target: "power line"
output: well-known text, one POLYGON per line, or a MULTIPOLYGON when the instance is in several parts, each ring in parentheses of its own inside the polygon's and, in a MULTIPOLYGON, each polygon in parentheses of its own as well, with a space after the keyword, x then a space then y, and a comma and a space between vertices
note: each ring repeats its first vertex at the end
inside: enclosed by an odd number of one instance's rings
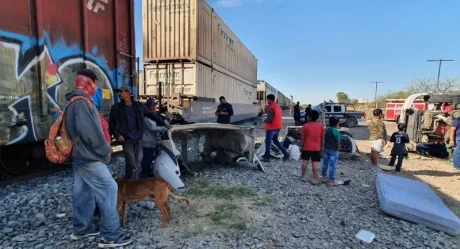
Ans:
POLYGON ((377 101, 377 96, 378 84, 381 84, 385 82, 381 82, 375 81, 376 82, 371 82, 369 83, 375 84, 375 108, 379 107, 378 106, 377 101))
POLYGON ((455 60, 449 60, 451 59, 446 60, 444 59, 440 59, 438 60, 427 60, 427 62, 439 62, 438 72, 437 83, 435 91, 437 93, 439 92, 439 88, 440 76, 441 66, 443 61, 452 62, 455 60))

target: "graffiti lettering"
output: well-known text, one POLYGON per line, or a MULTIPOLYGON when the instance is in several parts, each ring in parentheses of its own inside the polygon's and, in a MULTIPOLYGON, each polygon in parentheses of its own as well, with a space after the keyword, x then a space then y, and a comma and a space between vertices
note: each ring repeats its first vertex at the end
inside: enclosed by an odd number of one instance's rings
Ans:
POLYGON ((234 40, 229 36, 225 30, 223 30, 222 26, 219 22, 218 27, 218 32, 220 35, 231 48, 233 48, 234 40))
POLYGON ((55 109, 62 106, 66 101, 64 95, 74 88, 75 74, 84 67, 92 69, 99 78, 98 85, 105 90, 101 112, 107 114, 114 101, 113 96, 113 86, 121 85, 123 78, 118 76, 123 68, 110 69, 104 56, 96 57, 97 48, 92 49, 92 53, 84 52, 75 44, 68 45, 63 41, 59 42, 53 46, 46 31, 41 39, 0 30, 0 64, 2 65, 0 77, 0 86, 3 90, 0 99, 0 104, 6 104, 11 113, 11 121, 20 120, 22 116, 26 120, 13 126, 6 127, 5 131, 0 134, 0 142, 7 144, 13 144, 21 142, 31 142, 46 139, 49 129, 54 119, 50 118, 40 119, 38 103, 43 103, 50 117, 54 117, 55 109), (43 78, 36 79, 40 64, 44 72, 43 78), (44 92, 45 99, 40 99, 38 92, 41 88, 44 92), (37 124, 33 122, 39 120, 37 124))
MULTIPOLYGON (((119 51, 123 53, 124 54, 128 54, 129 49, 128 48, 128 40, 127 36, 125 32, 122 32, 121 35, 121 40, 119 43, 118 47, 119 51)), ((124 68, 124 74, 128 74, 129 68, 129 66, 128 62, 124 57, 124 55, 120 55, 119 63, 119 67, 120 66, 124 68)))
POLYGON ((97 0, 88 0, 87 7, 88 9, 93 11, 93 12, 97 13, 100 8, 103 11, 105 11, 105 5, 107 5, 109 0, 98 0, 101 2, 97 2, 97 0), (96 4, 93 3, 96 2, 96 4))

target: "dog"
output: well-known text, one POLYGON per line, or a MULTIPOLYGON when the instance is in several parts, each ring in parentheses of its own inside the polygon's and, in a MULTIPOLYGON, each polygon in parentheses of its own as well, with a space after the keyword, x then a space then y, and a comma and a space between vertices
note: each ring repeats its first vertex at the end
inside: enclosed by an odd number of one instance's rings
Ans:
POLYGON ((117 208, 118 212, 122 218, 123 227, 125 227, 127 214, 128 203, 141 200, 147 197, 154 197, 154 201, 162 216, 162 219, 160 224, 160 228, 164 228, 166 224, 171 218, 171 210, 168 204, 168 199, 169 195, 178 200, 184 201, 189 204, 188 198, 179 195, 174 192, 170 184, 161 178, 155 177, 135 180, 119 178, 114 176, 114 178, 118 185, 117 208))

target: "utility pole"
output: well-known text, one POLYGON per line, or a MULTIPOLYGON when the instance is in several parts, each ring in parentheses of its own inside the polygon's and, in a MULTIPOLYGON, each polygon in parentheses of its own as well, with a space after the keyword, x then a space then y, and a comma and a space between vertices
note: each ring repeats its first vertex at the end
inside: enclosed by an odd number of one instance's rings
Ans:
POLYGON ((381 84, 385 82, 381 82, 375 81, 376 82, 371 82, 369 83, 375 84, 375 108, 379 107, 378 106, 377 101, 377 96, 378 84, 381 84))
POLYGON ((427 60, 427 62, 439 62, 438 72, 437 83, 435 91, 437 93, 439 92, 439 88, 440 76, 441 66, 443 61, 453 62, 455 60, 450 60, 441 59, 437 60, 427 60))

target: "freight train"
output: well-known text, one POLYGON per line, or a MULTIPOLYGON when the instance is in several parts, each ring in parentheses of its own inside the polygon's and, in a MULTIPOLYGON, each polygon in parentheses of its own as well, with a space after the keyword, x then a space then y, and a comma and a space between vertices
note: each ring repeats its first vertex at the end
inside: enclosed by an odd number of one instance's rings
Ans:
POLYGON ((292 106, 294 105, 293 101, 278 90, 272 86, 267 82, 263 80, 258 80, 257 89, 257 100, 260 105, 262 109, 262 111, 264 111, 264 107, 267 106, 267 101, 266 96, 270 94, 272 94, 275 96, 275 100, 280 106, 283 110, 288 109, 292 106))
POLYGON ((215 114, 220 96, 225 96, 226 100, 233 106, 234 112, 232 123, 256 117, 260 109, 256 96, 257 92, 257 59, 247 48, 210 6, 205 0, 186 0, 182 1, 172 0, 143 0, 143 23, 144 57, 143 80, 139 86, 139 99, 146 99, 152 97, 159 99, 178 119, 182 119, 188 122, 216 122, 215 114))
MULTIPOLYGON (((74 88, 75 74, 83 68, 93 69, 98 77, 97 85, 104 93, 100 113, 107 118, 112 104, 120 102, 114 89, 126 83, 131 87, 134 97, 141 100, 151 97, 160 98, 177 117, 188 122, 213 122, 217 119, 214 114, 219 96, 224 96, 233 106, 235 114, 232 121, 236 122, 258 116, 262 103, 258 97, 257 59, 204 0, 143 0, 143 13, 144 65, 141 75, 136 74, 134 15, 134 1, 52 0, 43 1, 17 0, 6 1, 0 5, 2 16, 0 28, 0 170, 17 175, 30 173, 47 163, 43 145, 43 141, 48 137, 49 129, 56 119, 56 111, 66 103, 64 95, 74 88)), ((283 94, 277 94, 277 101, 284 108, 288 107, 290 102, 283 94)))

